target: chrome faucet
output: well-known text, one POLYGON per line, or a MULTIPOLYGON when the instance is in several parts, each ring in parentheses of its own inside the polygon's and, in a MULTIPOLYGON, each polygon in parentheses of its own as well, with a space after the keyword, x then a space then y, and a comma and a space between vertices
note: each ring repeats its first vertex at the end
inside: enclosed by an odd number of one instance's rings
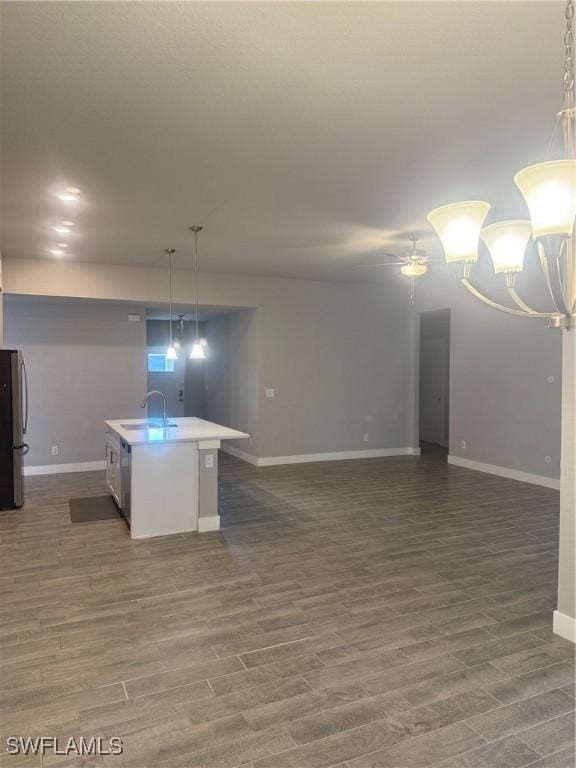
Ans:
POLYGON ((158 395, 162 398, 163 404, 163 418, 162 423, 164 427, 167 423, 166 408, 166 400, 165 396, 162 391, 156 390, 152 390, 147 393, 140 405, 141 408, 145 408, 147 406, 149 398, 153 395, 158 395))

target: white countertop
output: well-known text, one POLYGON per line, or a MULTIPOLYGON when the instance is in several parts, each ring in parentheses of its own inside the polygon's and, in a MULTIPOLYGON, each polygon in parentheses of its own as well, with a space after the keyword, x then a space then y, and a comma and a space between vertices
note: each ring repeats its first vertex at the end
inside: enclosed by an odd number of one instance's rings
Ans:
POLYGON ((201 419, 193 417, 183 417, 181 418, 170 418, 168 423, 178 425, 174 427, 163 428, 158 419, 134 419, 112 420, 105 421, 105 424, 123 440, 131 446, 158 443, 191 442, 213 440, 236 439, 248 438, 249 434, 201 419), (153 428, 137 429, 124 429, 122 425, 131 424, 137 424, 143 422, 158 422, 158 426, 153 428))

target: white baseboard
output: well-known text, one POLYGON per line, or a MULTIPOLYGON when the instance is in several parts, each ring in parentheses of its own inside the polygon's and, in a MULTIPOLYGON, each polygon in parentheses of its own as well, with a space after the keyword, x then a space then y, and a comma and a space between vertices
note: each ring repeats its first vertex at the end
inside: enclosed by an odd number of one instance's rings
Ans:
POLYGON ((228 445, 224 442, 221 445, 220 450, 233 456, 249 463, 255 466, 258 466, 258 459, 254 456, 232 446, 228 445))
POLYGON ((382 449, 371 449, 324 453, 306 454, 282 456, 264 457, 259 458, 229 446, 223 446, 222 450, 231 454, 258 467, 305 463, 358 459, 411 455, 420 455, 420 448, 408 447, 382 449))
POLYGON ((553 632, 558 635, 576 644, 576 619, 571 617, 556 610, 553 615, 553 632))
POLYGON ((258 466, 268 466, 331 461, 387 457, 407 455, 419 455, 419 449, 408 447, 403 447, 399 448, 354 450, 349 451, 325 453, 294 455, 257 458, 258 466))
POLYGON ((548 477, 517 470, 510 468, 467 459, 449 454, 448 459, 448 463, 460 467, 491 474, 510 479, 538 485, 556 490, 560 490, 560 480, 548 477))
POLYGON ((29 466, 24 466, 24 475, 28 476, 67 473, 72 473, 93 471, 105 469, 105 459, 98 461, 60 464, 29 466))
POLYGON ((215 531, 220 530, 220 518, 219 514, 214 516, 206 517, 198 517, 198 531, 199 533, 211 531, 215 531))

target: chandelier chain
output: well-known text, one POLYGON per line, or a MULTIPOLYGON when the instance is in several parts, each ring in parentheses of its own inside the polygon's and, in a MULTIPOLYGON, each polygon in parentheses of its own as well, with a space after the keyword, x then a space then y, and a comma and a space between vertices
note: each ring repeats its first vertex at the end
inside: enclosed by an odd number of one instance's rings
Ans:
POLYGON ((575 15, 574 0, 567 0, 565 15, 566 23, 566 29, 564 37, 565 56, 564 65, 564 91, 569 92, 573 91, 575 83, 574 50, 574 17, 575 15))

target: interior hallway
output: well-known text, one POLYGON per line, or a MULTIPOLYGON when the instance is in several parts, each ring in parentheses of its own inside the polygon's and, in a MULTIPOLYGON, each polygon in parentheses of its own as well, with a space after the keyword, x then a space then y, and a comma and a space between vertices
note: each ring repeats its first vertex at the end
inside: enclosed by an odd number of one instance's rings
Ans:
MULTIPOLYGON (((68 498, 106 493, 103 472, 29 477, 26 509, 0 513, 2 578, 1 637, 2 735, 122 736, 125 755, 102 760, 105 765, 285 768, 438 766, 456 768, 533 765, 542 768, 573 766, 574 646, 551 633, 551 616, 556 600, 558 496, 554 491, 449 466, 432 455, 258 468, 221 455, 221 533, 130 541, 123 520, 70 524, 68 498)), ((0 765, 40 765, 40 756, 20 761, 3 753, 0 765)), ((72 758, 62 764, 74 766, 101 764, 72 758)), ((62 758, 51 757, 43 765, 58 765, 62 758)))

